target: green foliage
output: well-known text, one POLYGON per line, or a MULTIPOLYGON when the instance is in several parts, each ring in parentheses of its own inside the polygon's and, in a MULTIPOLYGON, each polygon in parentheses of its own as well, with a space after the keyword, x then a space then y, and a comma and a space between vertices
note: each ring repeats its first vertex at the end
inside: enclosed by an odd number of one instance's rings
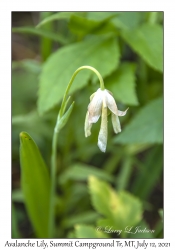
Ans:
POLYGON ((117 29, 129 29, 136 28, 139 24, 144 18, 144 14, 140 12, 87 12, 86 17, 86 18, 97 22, 106 20, 111 22, 109 23, 113 24, 117 29))
POLYGON ((123 159, 122 170, 121 168, 119 175, 118 173, 117 182, 117 188, 118 190, 122 190, 126 189, 129 182, 129 179, 131 175, 132 169, 133 160, 131 156, 128 156, 123 159))
POLYGON ((154 100, 149 103, 139 111, 136 115, 125 128, 123 132, 118 136, 115 138, 115 142, 122 143, 122 144, 141 143, 162 143, 163 141, 163 100, 160 96, 160 98, 154 100))
POLYGON ((161 208, 159 211, 159 214, 162 220, 163 220, 163 210, 161 208))
POLYGON ((66 19, 70 20, 68 19, 72 16, 73 12, 60 12, 55 14, 54 14, 43 19, 37 26, 37 28, 41 27, 41 26, 46 24, 55 20, 59 20, 63 19, 68 20, 66 19))
POLYGON ((69 26, 70 30, 75 34, 82 37, 88 34, 102 34, 116 31, 115 26, 113 26, 110 22, 109 24, 109 20, 113 18, 113 17, 117 15, 112 13, 109 16, 108 14, 106 18, 103 14, 103 17, 102 15, 99 21, 99 19, 97 20, 93 18, 90 15, 90 18, 87 14, 86 17, 77 15, 72 15, 70 19, 69 26))
POLYGON ((96 212, 89 211, 87 212, 80 213, 77 215, 75 215, 71 217, 65 219, 62 223, 65 228, 72 228, 74 225, 79 224, 90 224, 94 222, 99 216, 96 212))
POLYGON ((25 132, 20 132, 20 152, 21 174, 21 185, 23 193, 25 198, 25 202, 28 213, 34 228, 38 237, 44 238, 48 238, 48 220, 49 206, 50 186, 50 182, 48 170, 44 162, 37 146, 30 136, 25 132))
POLYGON ((44 29, 37 29, 34 27, 21 27, 17 28, 13 28, 12 31, 12 32, 17 33, 30 34, 39 36, 51 39, 51 40, 59 42, 62 44, 66 44, 67 42, 67 40, 62 36, 58 34, 56 34, 53 32, 48 31, 44 29))
MULTIPOLYGON (((77 68, 84 65, 90 65, 98 70, 98 71, 102 72, 102 76, 104 77, 110 74, 114 69, 117 65, 119 61, 119 50, 114 38, 110 37, 90 37, 92 38, 72 45, 66 46, 60 49, 52 55, 50 57, 45 63, 42 70, 40 77, 40 84, 38 106, 39 112, 42 114, 47 111, 54 106, 59 103, 63 96, 65 91, 65 88, 69 81, 72 75, 77 68), (108 61, 108 64, 102 64, 101 61, 108 61)), ((84 72, 80 72, 76 78, 70 92, 71 93, 85 86, 90 78, 92 76, 95 81, 94 76, 89 70, 85 70, 84 72)))
POLYGON ((136 180, 134 184, 133 185, 133 192, 138 196, 143 199, 146 199, 150 193, 153 189, 157 182, 160 178, 162 173, 163 163, 163 158, 158 156, 163 155, 163 150, 162 146, 157 146, 148 154, 147 158, 144 163, 144 168, 142 165, 142 171, 138 171, 137 175, 138 175, 136 180), (151 172, 151 176, 150 174, 151 172), (144 186, 143 184, 144 182, 144 186))
POLYGON ((50 180, 53 130, 57 121, 62 131, 58 134, 56 166, 56 193, 53 197, 53 211, 55 228, 54 233, 54 238, 163 238, 163 98, 163 12, 94 12, 53 12, 13 13, 12 40, 12 151, 12 238, 29 238, 48 237, 48 216, 50 192, 50 180), (103 155, 97 147, 97 143, 100 126, 100 120, 92 126, 91 135, 86 138, 84 134, 84 123, 90 96, 99 88, 99 81, 96 75, 89 70, 83 70, 77 74, 71 87, 69 94, 65 99, 66 104, 62 109, 63 118, 60 122, 58 114, 65 90, 75 70, 84 65, 95 67, 102 75, 106 89, 111 91, 120 111, 130 107, 125 117, 119 117, 122 131, 116 135, 113 131, 110 114, 108 118, 108 139, 107 152, 103 155), (133 228, 148 229, 146 233, 131 234, 124 231, 129 225, 133 228), (121 234, 104 232, 106 227, 116 230, 122 230, 121 234), (20 147, 20 160, 19 157, 19 143, 20 147))
POLYGON ((142 216, 142 207, 141 203, 137 198, 125 191, 118 192, 118 193, 113 190, 108 184, 104 182, 99 180, 93 176, 89 177, 89 187, 92 203, 94 207, 101 215, 105 216, 105 218, 101 219, 98 220, 97 224, 104 227, 108 225, 109 225, 117 230, 118 229, 124 230, 128 225, 133 225, 133 226, 139 222, 141 220, 142 216))
POLYGON ((76 238, 108 238, 108 235, 107 235, 100 231, 98 231, 94 228, 92 226, 82 225, 76 225, 75 228, 75 232, 76 238))
POLYGON ((35 101, 37 97, 38 81, 38 76, 40 72, 41 69, 40 64, 32 60, 28 60, 26 61, 18 62, 12 64, 13 68, 12 89, 12 113, 13 115, 24 114, 28 112, 33 108, 35 107, 35 101), (23 103, 23 105, 20 104, 23 103))
POLYGON ((147 63, 153 68, 162 72, 163 70, 163 31, 161 26, 156 24, 144 24, 140 26, 137 29, 131 30, 122 31, 121 36, 122 34, 123 39, 131 46, 133 50, 141 56, 145 61, 147 63))
POLYGON ((139 26, 139 25, 144 19, 144 14, 147 12, 137 12, 134 11, 130 12, 116 12, 117 16, 117 17, 112 20, 112 23, 118 28, 126 30, 131 29, 133 29, 139 26))
POLYGON ((107 77, 105 82, 106 84, 106 88, 107 88, 112 92, 116 99, 124 104, 133 105, 138 105, 137 94, 136 96, 135 85, 135 65, 131 63, 122 63, 118 69, 112 74, 108 77, 107 77))
POLYGON ((20 238, 20 234, 18 228, 17 218, 15 208, 12 202, 12 237, 15 238, 20 238))
POLYGON ((66 182, 68 180, 75 180, 82 181, 87 180, 90 175, 93 175, 97 177, 105 180, 111 182, 113 181, 113 176, 105 172, 104 170, 96 168, 95 167, 84 164, 80 164, 79 163, 72 165, 65 171, 59 177, 59 182, 62 183, 66 182))
POLYGON ((74 106, 74 101, 70 106, 66 112, 62 117, 57 120, 57 131, 60 131, 66 124, 70 116, 74 106))

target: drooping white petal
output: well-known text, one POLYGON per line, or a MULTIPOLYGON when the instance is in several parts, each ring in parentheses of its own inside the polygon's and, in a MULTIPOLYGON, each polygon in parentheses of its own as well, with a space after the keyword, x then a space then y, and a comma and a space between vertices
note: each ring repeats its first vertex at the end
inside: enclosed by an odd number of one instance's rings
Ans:
POLYGON ((113 113, 117 115, 118 113, 118 111, 116 103, 112 95, 110 94, 109 93, 106 89, 105 91, 107 92, 105 92, 106 102, 108 107, 111 111, 113 113))
POLYGON ((113 96, 113 93, 110 91, 106 89, 106 90, 109 94, 113 96))
POLYGON ((105 152, 106 151, 107 141, 107 135, 108 137, 107 130, 107 106, 106 108, 103 104, 102 110, 101 121, 101 125, 99 134, 98 139, 98 146, 102 152, 105 152))
POLYGON ((120 132, 121 132, 121 127, 120 122, 118 116, 112 113, 111 114, 112 123, 114 131, 116 134, 120 132))
POLYGON ((118 110, 118 116, 123 116, 128 112, 126 111, 130 108, 128 108, 124 111, 122 111, 118 110))
POLYGON ((87 137, 91 135, 91 131, 92 123, 89 123, 89 113, 87 110, 85 121, 84 129, 85 133, 85 137, 87 137))
POLYGON ((102 106, 102 99, 103 101, 102 95, 103 97, 102 92, 102 90, 98 89, 95 93, 88 107, 89 115, 89 122, 92 123, 96 123, 98 120, 101 114, 102 106))

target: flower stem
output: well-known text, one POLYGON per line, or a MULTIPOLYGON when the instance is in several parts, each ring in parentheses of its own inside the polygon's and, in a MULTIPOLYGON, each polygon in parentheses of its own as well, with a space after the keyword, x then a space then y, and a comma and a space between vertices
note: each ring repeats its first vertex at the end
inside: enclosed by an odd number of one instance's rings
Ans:
MULTIPOLYGON (((55 199, 56 179, 57 156, 57 141, 59 132, 61 129, 62 128, 61 123, 61 118, 65 118, 62 116, 64 115, 67 104, 70 98, 70 97, 67 98, 70 88, 76 76, 81 70, 86 69, 92 70, 98 77, 100 82, 100 87, 103 91, 105 89, 103 79, 99 72, 94 68, 90 66, 81 66, 83 67, 79 67, 74 73, 66 89, 61 106, 57 119, 53 135, 52 144, 51 164, 51 180, 50 199, 49 218, 49 228, 48 226, 49 234, 49 238, 52 238, 54 235, 54 227, 55 229, 54 221, 54 217, 55 199)), ((73 105, 70 106, 72 106, 69 113, 70 113, 73 107, 73 105)))
POLYGON ((52 147, 51 162, 51 182, 50 197, 50 201, 49 218, 49 238, 52 238, 54 235, 54 215, 55 199, 55 195, 56 177, 56 159, 57 161, 56 156, 57 158, 56 150, 58 134, 54 128, 54 131, 52 143, 52 147))
POLYGON ((60 110, 60 118, 63 114, 64 107, 65 105, 67 96, 71 86, 76 76, 81 70, 86 69, 92 70, 98 77, 100 82, 100 87, 103 91, 105 89, 104 82, 102 77, 100 73, 94 68, 90 66, 82 66, 78 68, 74 73, 71 79, 70 80, 70 81, 65 92, 62 103, 60 110))

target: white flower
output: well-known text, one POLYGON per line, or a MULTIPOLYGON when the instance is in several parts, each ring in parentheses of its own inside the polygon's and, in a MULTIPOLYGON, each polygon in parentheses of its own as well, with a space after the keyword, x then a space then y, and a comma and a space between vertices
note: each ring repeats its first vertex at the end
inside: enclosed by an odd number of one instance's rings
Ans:
POLYGON ((107 124, 108 108, 111 112, 111 117, 114 131, 117 135, 117 133, 121 132, 121 128, 120 123, 118 116, 124 116, 126 113, 128 109, 123 112, 123 111, 118 110, 117 106, 111 92, 105 89, 101 91, 100 87, 90 98, 90 103, 88 106, 88 110, 86 115, 85 124, 85 136, 87 137, 91 135, 91 130, 92 124, 97 122, 100 116, 101 116, 101 125, 99 134, 98 139, 98 146, 102 152, 106 152, 107 138, 107 124))

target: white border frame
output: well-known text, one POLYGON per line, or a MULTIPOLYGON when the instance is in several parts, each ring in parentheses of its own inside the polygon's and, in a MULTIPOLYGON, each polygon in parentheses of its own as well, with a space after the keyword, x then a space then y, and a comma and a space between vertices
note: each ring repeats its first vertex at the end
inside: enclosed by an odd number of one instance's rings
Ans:
MULTIPOLYGON (((51 0, 48 2, 32 0, 28 1, 23 1, 7 0, 0 3, 1 14, 0 17, 0 29, 1 33, 0 40, 0 82, 1 86, 0 97, 1 130, 0 131, 1 138, 0 149, 1 172, 0 177, 0 196, 1 200, 0 211, 0 243, 1 249, 4 249, 4 245, 6 240, 15 241, 11 239, 11 157, 11 11, 51 11, 55 10, 62 11, 143 11, 164 11, 164 239, 146 240, 146 242, 170 242, 171 244, 170 250, 175 246, 174 233, 175 214, 174 197, 174 191, 175 167, 174 138, 175 118, 173 110, 175 96, 174 86, 175 82, 174 78, 175 64, 175 25, 174 4, 172 0, 166 1, 154 1, 150 0, 144 1, 123 1, 117 2, 108 0, 107 2, 103 1, 95 2, 91 0, 85 1, 65 1, 61 2, 51 0)), ((91 239, 90 242, 101 242, 101 240, 95 240, 91 239)), ((19 242, 23 242, 26 240, 19 240, 19 242)), ((67 241, 62 239, 61 242, 65 242, 67 241)), ((89 240, 81 240, 86 242, 89 240)))

